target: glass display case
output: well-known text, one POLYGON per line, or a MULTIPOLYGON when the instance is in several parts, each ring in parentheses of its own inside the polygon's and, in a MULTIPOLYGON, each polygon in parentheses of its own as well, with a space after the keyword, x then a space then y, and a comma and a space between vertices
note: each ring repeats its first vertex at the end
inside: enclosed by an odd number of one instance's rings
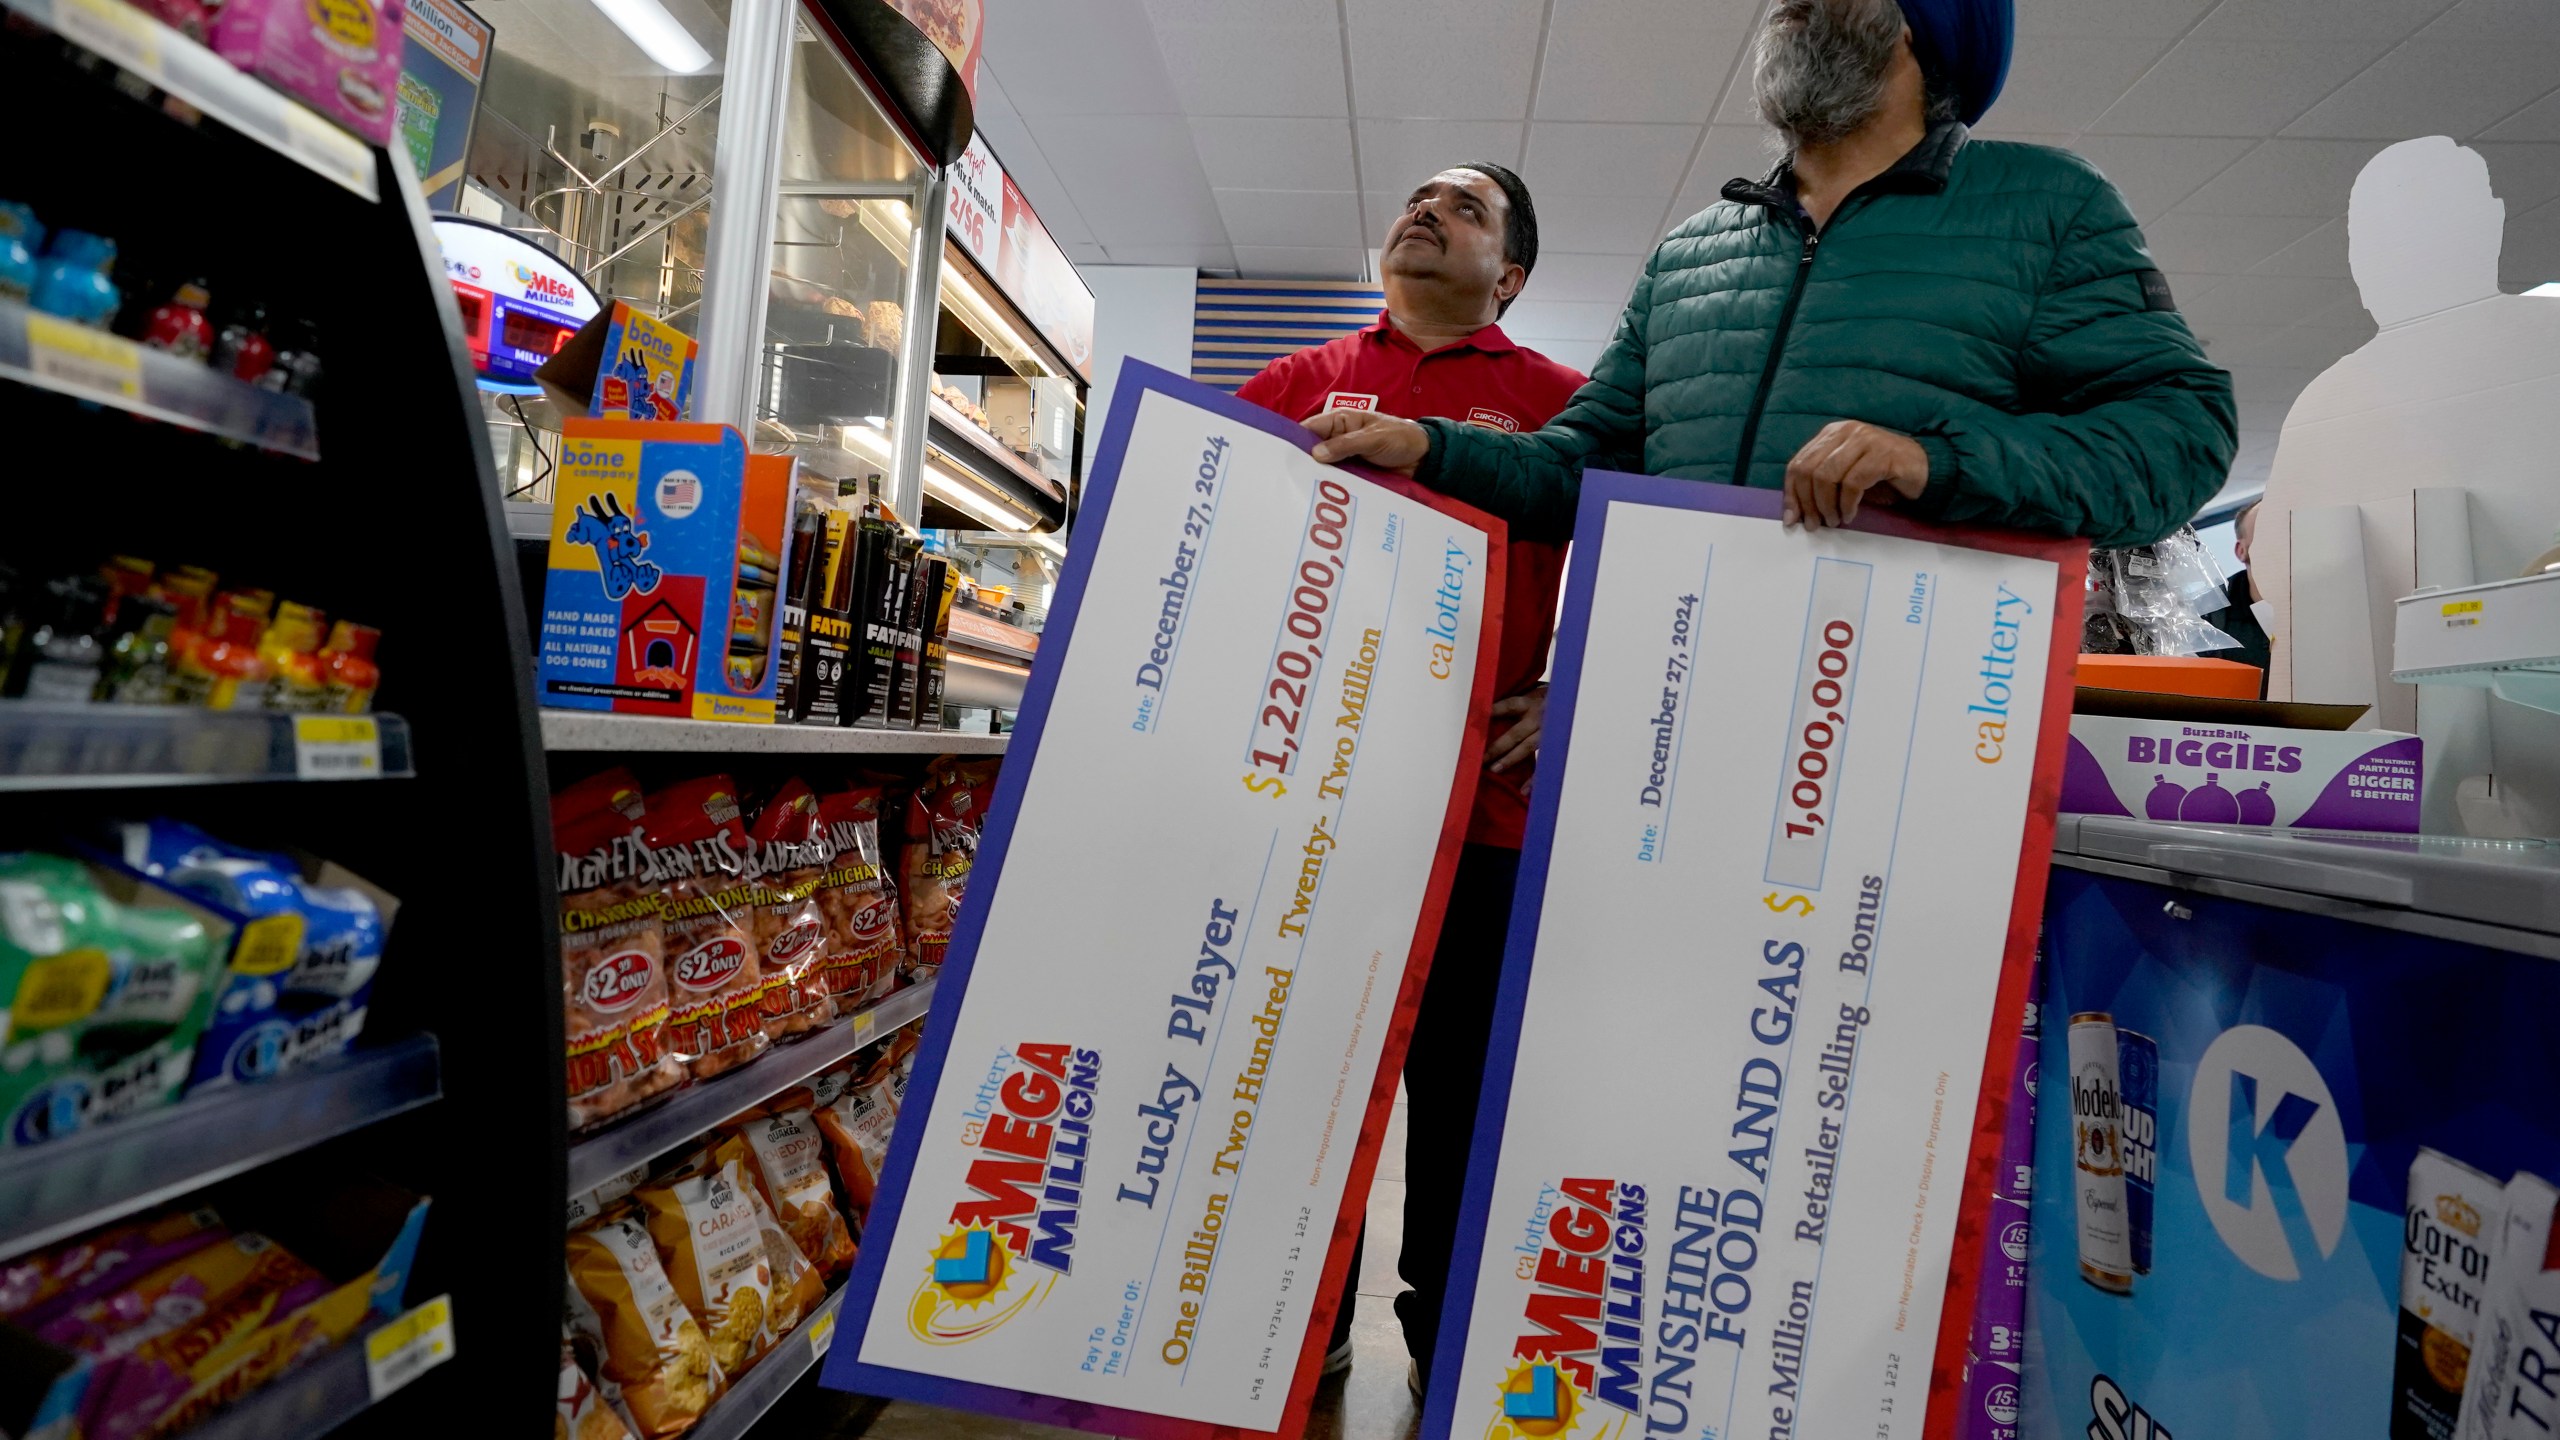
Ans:
MULTIPOLYGON (((730 9, 729 0, 632 0, 615 20, 590 0, 517 0, 484 8, 496 32, 456 207, 461 213, 526 237, 580 271, 604 303, 626 299, 690 333, 698 321, 730 9)), ((548 500, 548 453, 559 419, 541 399, 484 388, 480 396, 501 486, 513 499, 548 500)))

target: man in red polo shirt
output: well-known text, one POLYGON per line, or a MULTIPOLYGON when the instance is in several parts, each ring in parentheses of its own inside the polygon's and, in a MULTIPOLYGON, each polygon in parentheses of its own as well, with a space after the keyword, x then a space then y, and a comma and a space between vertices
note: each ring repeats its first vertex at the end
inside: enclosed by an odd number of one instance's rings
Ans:
MULTIPOLYGON (((1406 1061, 1407 1121, 1406 1201, 1399 1272, 1411 1289, 1394 1302, 1419 1381, 1432 1356, 1454 1240, 1527 812, 1527 795, 1546 699, 1545 670, 1565 557, 1560 545, 1515 542, 1509 546, 1487 759, 1406 1061)), ((1507 167, 1478 162, 1446 170, 1417 186, 1387 231, 1380 267, 1387 306, 1374 325, 1278 360, 1240 387, 1237 395, 1297 421, 1336 409, 1372 410, 1409 419, 1441 417, 1513 432, 1540 429, 1569 403, 1584 375, 1510 341, 1494 322, 1526 282, 1537 256, 1537 221, 1527 188, 1507 167)), ((1327 1359, 1327 1374, 1349 1366, 1351 1311, 1361 1263, 1355 1252, 1327 1359)))

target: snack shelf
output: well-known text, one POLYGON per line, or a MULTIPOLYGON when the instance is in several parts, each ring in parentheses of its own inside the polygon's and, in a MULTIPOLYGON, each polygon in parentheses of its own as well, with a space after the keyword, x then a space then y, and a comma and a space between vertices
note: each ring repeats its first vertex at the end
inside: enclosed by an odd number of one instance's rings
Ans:
POLYGON ((757 1059, 724 1075, 675 1091, 671 1097, 569 1146, 568 1195, 573 1198, 614 1176, 686 1144, 726 1120, 837 1063, 864 1046, 924 1016, 931 1002, 936 982, 930 979, 898 991, 828 1029, 779 1044, 757 1059))
MULTIPOLYGON (((120 336, 46 315, 14 300, 0 299, 0 377, 307 460, 319 460, 314 407, 302 397, 263 390, 193 360, 139 345, 120 336)), ((54 0, 64 8, 91 5, 125 9, 115 0, 54 0)), ((18 11, 45 0, 0 0, 18 11)))
POLYGON ((0 1163, 0 1257, 18 1254, 179 1196, 441 1098, 441 1060, 435 1037, 423 1034, 368 1049, 269 1082, 239 1086, 8 1154, 0 1163))
POLYGON ((215 711, 183 706, 141 706, 0 701, 0 792, 152 787, 270 781, 412 778, 411 728, 398 714, 355 716, 215 711))
POLYGON ((1003 469, 1036 491, 1054 500, 1063 498, 1060 486, 1007 448, 999 440, 937 395, 928 398, 928 412, 931 420, 961 446, 990 463, 1003 469))
POLYGON ((840 1287, 829 1294, 819 1308, 753 1366, 709 1409, 683 1440, 739 1440, 825 1355, 833 1340, 845 1290, 840 1287))
POLYGON ((412 1316, 370 1325, 332 1348, 183 1431, 188 1440, 318 1440, 397 1391, 405 1383, 453 1354, 451 1347, 430 1358, 406 1356, 406 1363, 385 1366, 381 1390, 377 1392, 374 1366, 370 1363, 372 1344, 383 1332, 400 1330, 412 1316))
POLYGON ((0 0, 0 4, 111 62, 201 112, 371 202, 380 201, 374 155, 369 146, 307 108, 231 65, 210 49, 120 0, 0 0))
POLYGON ((2404 684, 2455 685, 2485 689, 2509 702, 2560 713, 2560 569, 2517 578, 2451 588, 2422 590, 2397 601, 2393 681, 2404 684))
POLYGON ((846 728, 791 724, 764 725, 579 711, 544 710, 541 715, 543 743, 547 751, 694 751, 755 754, 814 753, 861 754, 1002 754, 1010 737, 976 733, 846 728))

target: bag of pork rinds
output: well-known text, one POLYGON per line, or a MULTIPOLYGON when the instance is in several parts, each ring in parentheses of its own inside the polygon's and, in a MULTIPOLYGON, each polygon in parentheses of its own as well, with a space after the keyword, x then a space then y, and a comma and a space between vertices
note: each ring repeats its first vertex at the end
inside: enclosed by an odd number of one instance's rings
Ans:
POLYGON ((579 1363, 570 1337, 564 1329, 561 1342, 560 1369, 556 1392, 554 1440, 634 1440, 631 1431, 607 1400, 600 1386, 579 1363))
POLYGON ((762 1248, 770 1270, 767 1331, 777 1341, 798 1327, 825 1297, 826 1287, 823 1276, 769 1206, 753 1177, 755 1162, 750 1146, 742 1136, 733 1135, 723 1140, 716 1151, 719 1161, 749 1178, 743 1187, 755 1213, 762 1248))
POLYGON ((953 932, 975 856, 985 803, 991 797, 994 761, 961 761, 945 756, 930 766, 928 780, 909 797, 902 868, 909 923, 911 982, 937 974, 953 932))
POLYGON ((753 907, 758 886, 751 876, 751 851, 734 782, 727 775, 710 775, 672 785, 649 795, 646 806, 647 836, 659 874, 670 985, 669 1045, 697 1080, 723 1073, 761 1054, 769 1044, 759 1009, 764 975, 754 932, 753 907))
POLYGON ((816 893, 834 855, 822 827, 818 797, 806 783, 794 777, 765 803, 750 831, 761 883, 753 917, 762 965, 764 989, 760 1005, 765 1030, 774 1040, 820 1027, 831 1019, 834 1012, 825 992, 822 968, 826 953, 826 924, 816 893))
POLYGON ((827 926, 827 953, 823 963, 823 984, 836 1016, 850 1016, 890 989, 896 977, 900 944, 897 891, 885 867, 880 836, 881 790, 875 786, 857 786, 825 795, 820 802, 820 820, 836 855, 821 880, 818 896, 827 926))
POLYGON ((692 1427, 727 1384, 702 1327, 675 1289, 641 1220, 627 1211, 566 1238, 571 1323, 599 1354, 598 1375, 616 1387, 643 1440, 668 1440, 692 1427))
POLYGON ((593 1125, 684 1082, 685 1070, 665 1048, 669 996, 661 902, 650 851, 642 834, 640 788, 628 771, 615 768, 563 791, 552 802, 561 912, 560 937, 563 972, 568 1116, 572 1129, 593 1125))
POLYGON ((856 1257, 856 1246, 836 1200, 826 1169, 826 1142, 805 1099, 802 1108, 780 1110, 743 1121, 739 1131, 752 1160, 749 1168, 761 1194, 801 1252, 828 1278, 845 1274, 856 1257))
POLYGON ((740 1163, 716 1158, 702 1172, 643 1187, 634 1195, 673 1288, 705 1330, 714 1362, 730 1377, 741 1373, 772 1346, 774 1337, 767 1326, 773 1273, 740 1163))

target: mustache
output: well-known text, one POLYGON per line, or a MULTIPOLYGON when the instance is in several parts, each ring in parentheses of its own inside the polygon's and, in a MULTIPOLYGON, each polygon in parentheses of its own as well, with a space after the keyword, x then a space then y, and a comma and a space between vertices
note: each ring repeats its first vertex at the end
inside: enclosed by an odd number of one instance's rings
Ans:
POLYGON ((1777 0, 1755 46, 1754 90, 1758 111, 1789 151, 1836 141, 1857 130, 1882 107, 1886 74, 1900 43, 1904 17, 1894 0, 1777 0))
POLYGON ((1425 210, 1416 213, 1398 223, 1388 243, 1390 247, 1402 241, 1411 232, 1418 229, 1424 230, 1445 248, 1446 239, 1442 223, 1425 210))

